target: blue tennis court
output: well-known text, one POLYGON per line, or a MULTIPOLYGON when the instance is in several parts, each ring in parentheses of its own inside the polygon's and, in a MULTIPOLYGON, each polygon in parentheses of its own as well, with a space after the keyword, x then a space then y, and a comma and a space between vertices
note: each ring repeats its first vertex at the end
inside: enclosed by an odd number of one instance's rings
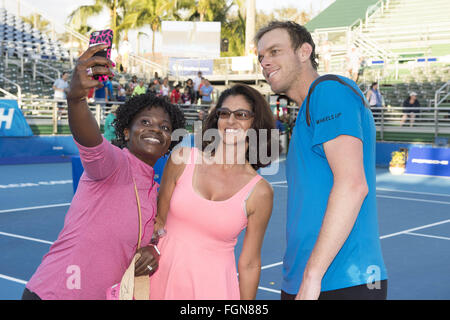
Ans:
MULTIPOLYGON (((377 168, 377 190, 381 243, 389 277, 388 299, 450 299, 450 275, 448 271, 450 264, 450 179, 446 178, 418 176, 392 176, 386 168, 377 168)), ((65 214, 69 206, 73 195, 71 163, 59 163, 55 164, 11 165, 0 166, 0 299, 20 299, 25 284, 32 275, 52 243, 57 237, 63 225, 65 214)), ((263 245, 261 279, 257 299, 279 300, 282 277, 282 259, 285 248, 285 216, 287 196, 287 189, 284 164, 283 160, 274 165, 278 167, 277 174, 265 176, 275 190, 274 208, 263 245)), ((238 258, 242 242, 242 234, 235 253, 238 258)))

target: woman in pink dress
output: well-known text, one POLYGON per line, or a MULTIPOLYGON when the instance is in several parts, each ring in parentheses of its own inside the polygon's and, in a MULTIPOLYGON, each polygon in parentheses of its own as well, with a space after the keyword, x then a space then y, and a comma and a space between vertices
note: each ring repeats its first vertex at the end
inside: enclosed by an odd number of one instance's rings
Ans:
POLYGON ((272 113, 268 104, 258 91, 246 85, 236 85, 222 93, 217 104, 206 120, 203 137, 211 133, 214 137, 214 142, 206 141, 200 150, 196 148, 180 148, 175 150, 168 161, 165 168, 158 200, 158 213, 155 226, 155 234, 165 229, 166 235, 159 240, 158 247, 161 253, 158 269, 150 279, 150 299, 205 299, 212 300, 255 299, 261 268, 261 249, 266 228, 272 211, 273 199, 273 191, 269 183, 257 173, 256 169, 269 165, 271 159, 278 155, 279 149, 278 140, 272 141, 271 129, 275 128, 272 113), (245 236, 237 270, 234 251, 238 236, 246 227, 245 236), (260 147, 267 147, 268 161, 264 162, 260 152, 260 147), (266 136, 257 136, 264 128, 268 131, 266 136), (276 142, 274 148, 271 142, 276 142))
POLYGON ((89 89, 100 84, 85 71, 90 67, 94 74, 112 74, 107 68, 95 65, 107 65, 112 68, 111 61, 101 57, 93 57, 94 53, 104 48, 104 46, 95 46, 88 49, 79 59, 73 75, 67 99, 70 128, 79 151, 84 170, 64 223, 64 227, 26 286, 22 299, 27 300, 67 300, 106 299, 106 290, 120 281, 137 250, 141 253, 141 257, 137 262, 135 270, 137 275, 146 275, 158 266, 158 255, 154 247, 148 245, 152 237, 156 207, 157 185, 153 179, 155 162, 177 143, 171 140, 171 132, 178 128, 184 128, 184 117, 181 111, 161 98, 157 98, 151 95, 141 95, 131 99, 117 109, 117 117, 115 123, 118 147, 110 143, 102 136, 98 125, 87 104, 86 99, 89 89), (138 195, 142 214, 142 225, 141 248, 137 248, 139 229, 138 206, 135 191, 138 195))

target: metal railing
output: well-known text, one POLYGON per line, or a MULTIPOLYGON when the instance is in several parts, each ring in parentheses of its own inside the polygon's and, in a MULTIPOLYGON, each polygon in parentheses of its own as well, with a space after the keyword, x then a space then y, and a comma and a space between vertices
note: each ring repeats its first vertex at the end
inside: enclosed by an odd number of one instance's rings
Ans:
MULTIPOLYGON (((410 113, 411 109, 406 109, 403 107, 397 106, 395 107, 389 106, 382 108, 376 109, 373 111, 376 128, 380 135, 379 140, 384 141, 386 133, 415 133, 434 134, 435 139, 438 135, 438 133, 445 134, 450 134, 450 106, 436 106, 413 108, 418 113, 410 113), (415 118, 411 118, 413 114, 415 118)), ((288 106, 289 112, 290 120, 292 123, 296 119, 299 108, 296 106, 288 106)))
MULTIPOLYGON (((405 108, 389 106, 373 110, 376 128, 379 135, 379 140, 384 141, 386 133, 425 134, 434 134, 434 138, 441 134, 450 134, 450 106, 443 106, 442 103, 434 107, 430 104, 426 107, 415 108, 414 118, 411 117, 412 113, 405 113, 405 108)), ((43 99, 38 99, 24 98, 21 109, 27 121, 31 125, 37 125, 52 126, 52 130, 51 134, 60 134, 61 127, 68 126, 67 104, 65 100, 43 99)), ((103 125, 106 117, 111 111, 111 107, 125 103, 120 101, 100 102, 90 101, 89 108, 94 115, 99 126, 103 125)), ((186 117, 186 126, 188 130, 193 128, 194 121, 198 120, 198 114, 201 109, 206 112, 210 109, 211 105, 180 105, 186 117)), ((294 123, 299 109, 298 106, 287 106, 290 122, 294 123)), ((443 101, 444 97, 448 98, 450 92, 447 92, 439 101, 443 101)), ((447 86, 442 91, 448 90, 447 86)))
MULTIPOLYGON (((442 105, 442 103, 446 101, 448 98, 450 94, 449 90, 450 88, 450 81, 446 83, 440 88, 436 91, 434 100, 435 116, 435 120, 439 119, 439 115, 438 110, 444 108, 440 106, 442 105)), ((436 126, 435 131, 435 137, 437 137, 439 133, 439 127, 436 126)), ((447 117, 448 119, 450 116, 450 111, 447 117)))
POLYGON ((365 21, 364 21, 366 28, 370 20, 375 14, 380 13, 381 15, 384 14, 384 10, 389 8, 390 1, 388 0, 381 0, 376 3, 368 8, 366 11, 365 17, 365 21))
MULTIPOLYGON (((29 125, 43 126, 52 126, 52 134, 58 134, 61 126, 68 126, 68 121, 67 104, 66 100, 44 99, 39 99, 23 98, 22 111, 29 125)), ((118 101, 100 102, 91 100, 88 104, 91 111, 94 115, 99 126, 103 125, 106 117, 111 111, 112 107, 124 104, 124 102, 118 101)), ((188 128, 192 127, 195 120, 198 120, 198 114, 200 110, 206 111, 207 112, 211 106, 209 105, 202 105, 192 104, 190 105, 180 105, 180 106, 184 113, 186 120, 186 124, 188 128)))
POLYGON ((17 100, 19 109, 20 108, 22 108, 22 90, 20 86, 15 82, 7 78, 2 75, 0 75, 0 78, 9 83, 17 87, 17 95, 15 95, 3 89, 0 89, 0 91, 4 93, 7 97, 13 97, 17 100))

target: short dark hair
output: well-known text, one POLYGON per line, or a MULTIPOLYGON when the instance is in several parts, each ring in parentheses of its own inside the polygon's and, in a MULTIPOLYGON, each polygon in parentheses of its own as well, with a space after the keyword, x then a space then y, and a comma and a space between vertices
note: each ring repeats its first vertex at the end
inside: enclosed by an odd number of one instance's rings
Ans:
MULTIPOLYGON (((116 138, 112 143, 121 148, 126 146, 124 130, 126 128, 130 128, 134 118, 135 118, 138 113, 147 108, 149 109, 158 107, 163 109, 169 116, 173 132, 177 129, 185 128, 185 117, 179 106, 169 103, 166 99, 157 96, 153 93, 147 93, 145 94, 137 95, 127 100, 124 104, 119 106, 116 111, 116 119, 112 122, 115 129, 116 138)), ((175 145, 181 141, 181 137, 178 141, 172 141, 168 151, 171 151, 175 145)))
POLYGON ((292 21, 271 21, 269 24, 261 28, 257 33, 255 37, 255 42, 259 42, 263 35, 270 31, 277 29, 285 29, 288 33, 290 37, 291 41, 291 45, 295 52, 303 43, 307 43, 312 46, 312 51, 310 56, 310 60, 313 68, 316 70, 318 69, 318 64, 317 57, 315 51, 315 44, 309 31, 305 27, 298 24, 292 21))
MULTIPOLYGON (((251 107, 254 114, 252 128, 258 132, 262 129, 275 129, 275 123, 271 109, 267 101, 256 89, 244 84, 237 84, 222 92, 215 107, 210 112, 205 121, 202 136, 205 137, 205 132, 209 129, 218 129, 218 124, 217 109, 221 108, 226 99, 231 96, 243 96, 251 107)), ((252 167, 256 170, 262 167, 267 167, 270 163, 261 163, 259 150, 261 142, 267 144, 267 155, 271 158, 273 152, 271 149, 271 135, 269 131, 267 135, 267 141, 260 141, 259 133, 257 136, 258 141, 257 146, 257 163, 251 163, 252 167)), ((205 150, 208 145, 216 141, 203 141, 202 150, 205 150)), ((246 153, 246 158, 249 162, 249 148, 246 153)))

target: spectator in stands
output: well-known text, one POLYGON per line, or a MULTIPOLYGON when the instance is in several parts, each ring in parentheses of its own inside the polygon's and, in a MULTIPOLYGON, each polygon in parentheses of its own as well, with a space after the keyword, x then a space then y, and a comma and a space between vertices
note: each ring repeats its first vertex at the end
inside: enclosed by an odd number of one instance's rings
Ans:
POLYGON ((101 81, 101 87, 95 87, 94 98, 96 103, 101 103, 103 109, 105 106, 105 104, 101 102, 108 102, 109 92, 108 88, 106 85, 106 81, 101 81))
POLYGON ((115 129, 113 125, 113 123, 116 118, 116 112, 118 105, 113 105, 111 108, 110 112, 106 118, 105 117, 104 129, 104 133, 103 135, 105 139, 111 142, 115 139, 116 139, 115 129))
POLYGON ((351 79, 356 82, 358 79, 358 75, 360 67, 361 61, 361 57, 358 49, 354 46, 352 46, 346 57, 348 69, 347 70, 351 79))
POLYGON ((324 69, 325 73, 329 73, 330 69, 331 55, 331 47, 329 42, 327 41, 329 40, 324 40, 324 41, 321 47, 321 51, 320 53, 322 62, 324 63, 324 69))
POLYGON ((55 100, 59 100, 57 103, 58 107, 58 119, 61 119, 62 111, 63 113, 65 103, 61 101, 66 99, 66 92, 68 91, 69 85, 68 79, 70 74, 66 71, 65 70, 62 74, 61 78, 58 79, 53 83, 54 97, 55 100))
POLYGON ((151 93, 155 95, 159 94, 159 92, 156 88, 156 86, 154 82, 150 82, 147 89, 147 93, 151 93))
POLYGON ((127 86, 126 91, 126 93, 127 97, 131 97, 134 91, 134 88, 138 85, 137 76, 133 75, 131 79, 131 80, 127 86))
POLYGON ((107 95, 108 97, 107 101, 114 101, 114 92, 111 80, 108 78, 105 82, 105 86, 107 89, 108 95, 107 95))
POLYGON ((145 86, 144 80, 142 79, 140 79, 137 86, 134 88, 132 96, 143 94, 145 94, 147 90, 147 88, 145 86))
POLYGON ((284 93, 301 107, 289 146, 289 151, 286 161, 288 190, 287 201, 287 239, 283 265, 283 278, 281 298, 289 300, 300 299, 387 299, 387 276, 382 254, 378 230, 376 199, 375 141, 375 126, 369 108, 365 107, 364 96, 354 81, 343 76, 320 77, 318 73, 314 41, 306 28, 290 21, 273 21, 256 33, 258 56, 264 77, 276 94, 284 93), (370 268, 375 266, 377 275, 375 280, 370 268))
POLYGON ((126 101, 126 91, 122 84, 119 84, 117 94, 117 101, 123 102, 126 101))
POLYGON ((160 92, 161 96, 169 98, 170 89, 169 82, 168 78, 166 77, 165 77, 161 86, 160 92))
POLYGON ((184 127, 185 120, 180 108, 152 95, 139 95, 130 99, 116 110, 117 117, 114 123, 116 131, 118 147, 111 144, 102 136, 97 123, 86 102, 86 96, 89 89, 98 85, 98 81, 91 80, 86 70, 91 68, 94 74, 112 74, 109 70, 98 68, 97 64, 112 66, 111 61, 101 57, 92 58, 96 52, 106 48, 106 46, 92 46, 78 59, 67 96, 70 128, 83 164, 84 172, 65 218, 64 226, 58 237, 27 284, 22 297, 25 300, 106 300, 106 289, 119 282, 135 253, 140 253, 142 257, 136 262, 135 275, 149 275, 152 270, 157 268, 159 255, 150 242, 152 236, 157 202, 156 203, 158 185, 153 181, 154 172, 153 167, 158 159, 170 151, 179 141, 171 141, 172 131, 184 127), (138 210, 142 209, 142 227, 141 248, 137 248, 139 233, 138 210))
POLYGON ((192 104, 196 104, 195 97, 196 99, 196 93, 194 87, 194 83, 192 79, 190 77, 186 82, 186 88, 188 88, 191 99, 190 99, 192 104))
POLYGON ((192 104, 192 98, 191 91, 188 86, 186 86, 182 95, 181 94, 181 99, 183 104, 188 105, 192 104))
POLYGON ((377 82, 373 82, 370 88, 367 93, 366 97, 369 103, 371 111, 372 111, 375 122, 380 119, 381 115, 381 110, 384 106, 382 96, 379 90, 379 86, 377 82))
POLYGON ((204 104, 208 105, 212 103, 212 93, 214 89, 209 80, 205 78, 203 82, 203 84, 200 88, 201 103, 204 104))
POLYGON ((408 97, 403 103, 403 111, 402 109, 403 115, 401 121, 401 126, 403 126, 408 118, 409 115, 410 128, 411 127, 412 127, 414 123, 416 117, 420 112, 420 104, 417 98, 417 93, 415 92, 411 92, 408 97))
POLYGON ((69 79, 69 72, 64 71, 62 74, 61 78, 57 79, 53 84, 54 95, 54 99, 59 100, 65 100, 66 98, 66 94, 68 90, 69 86, 68 77, 69 79))
POLYGON ((181 94, 180 90, 181 86, 178 82, 175 87, 172 91, 170 95, 170 100, 172 104, 178 104, 182 103, 181 94))
POLYGON ((155 81, 158 81, 158 84, 162 83, 161 82, 161 78, 159 76, 158 72, 155 71, 154 76, 153 80, 152 78, 151 81, 151 82, 155 83, 155 81))
POLYGON ((203 81, 202 72, 200 71, 198 71, 197 75, 194 79, 193 82, 193 86, 195 93, 193 104, 197 104, 199 99, 201 98, 200 93, 200 87, 203 81))
POLYGON ((151 87, 155 94, 160 95, 161 85, 161 81, 162 80, 154 78, 150 84, 149 83, 149 88, 151 87))

